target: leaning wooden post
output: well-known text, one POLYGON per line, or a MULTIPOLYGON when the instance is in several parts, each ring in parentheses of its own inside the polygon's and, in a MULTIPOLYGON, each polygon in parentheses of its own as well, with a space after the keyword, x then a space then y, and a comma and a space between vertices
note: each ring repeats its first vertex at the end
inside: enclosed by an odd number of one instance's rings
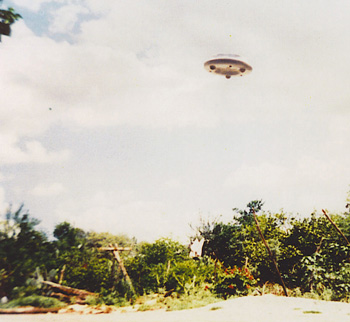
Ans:
POLYGON ((127 282, 128 283, 133 294, 136 294, 131 280, 124 265, 122 258, 120 256, 119 251, 129 251, 132 249, 129 247, 118 247, 118 245, 116 243, 114 246, 111 244, 110 243, 109 247, 103 247, 99 248, 99 250, 106 251, 112 251, 113 254, 118 263, 121 268, 123 274, 127 282))
POLYGON ((260 236, 266 248, 273 263, 280 279, 284 292, 285 296, 288 297, 288 295, 287 290, 281 275, 276 262, 270 249, 264 237, 260 228, 260 226, 254 209, 252 209, 255 222, 260 236))
POLYGON ((344 239, 347 243, 349 246, 350 242, 349 241, 343 233, 336 224, 329 216, 323 208, 322 211, 325 216, 330 222, 333 226, 344 239))
MULTIPOLYGON (((131 280, 123 263, 123 261, 119 254, 118 247, 118 246, 116 243, 114 246, 113 254, 116 259, 118 262, 121 268, 126 280, 128 283, 133 294, 135 294, 135 291, 131 280)), ((111 245, 110 245, 111 247, 113 246, 111 245)))

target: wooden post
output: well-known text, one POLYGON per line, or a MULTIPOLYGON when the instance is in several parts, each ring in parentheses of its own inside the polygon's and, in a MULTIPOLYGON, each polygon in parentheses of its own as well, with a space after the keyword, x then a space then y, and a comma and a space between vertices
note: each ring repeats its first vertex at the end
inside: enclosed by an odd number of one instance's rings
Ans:
POLYGON ((61 270, 60 275, 59 281, 58 284, 62 284, 64 276, 64 273, 66 268, 66 264, 64 264, 61 270))
POLYGON ((284 292, 285 296, 288 297, 288 295, 287 290, 281 275, 276 262, 270 249, 263 235, 255 212, 253 208, 253 214, 257 229, 262 240, 266 248, 273 263, 280 279, 284 292))
POLYGON ((335 223, 329 216, 323 208, 322 211, 325 216, 330 222, 333 226, 344 239, 347 243, 348 246, 350 244, 349 241, 343 233, 335 223))
POLYGON ((121 247, 119 247, 116 243, 114 246, 111 244, 110 243, 109 247, 103 247, 98 250, 111 251, 112 251, 113 254, 118 263, 121 268, 123 274, 127 282, 128 283, 133 294, 136 294, 131 280, 124 265, 123 261, 119 253, 119 251, 129 251, 132 249, 128 247, 125 248, 121 247))

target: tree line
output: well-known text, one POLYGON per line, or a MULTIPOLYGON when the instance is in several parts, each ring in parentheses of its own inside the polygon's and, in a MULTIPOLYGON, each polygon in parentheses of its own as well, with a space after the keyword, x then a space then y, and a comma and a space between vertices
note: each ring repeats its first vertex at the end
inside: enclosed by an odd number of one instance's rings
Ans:
POLYGON ((310 293, 334 300, 348 300, 350 288, 350 247, 347 241, 350 237, 350 214, 348 210, 340 214, 331 214, 327 217, 322 213, 313 213, 306 217, 298 217, 281 212, 273 213, 262 210, 263 205, 262 201, 251 201, 244 210, 235 209, 231 221, 225 223, 219 220, 203 221, 195 228, 191 240, 205 238, 202 257, 194 259, 189 257, 189 247, 169 238, 161 238, 152 243, 140 242, 125 235, 114 235, 107 233, 87 232, 65 221, 56 225, 53 231, 53 239, 49 239, 45 233, 37 228, 39 221, 31 216, 22 206, 15 210, 9 208, 0 224, 0 298, 5 296, 11 299, 35 294, 50 295, 49 291, 42 281, 49 281, 99 294, 106 304, 116 304, 122 300, 129 300, 145 294, 156 293, 166 293, 186 294, 202 289, 224 298, 234 295, 247 294, 255 290, 260 291, 265 285, 279 285, 283 282, 290 294, 299 295, 310 293), (111 252, 101 250, 101 248, 116 244, 120 247, 131 249, 120 254, 132 285, 127 280, 123 271, 111 252))

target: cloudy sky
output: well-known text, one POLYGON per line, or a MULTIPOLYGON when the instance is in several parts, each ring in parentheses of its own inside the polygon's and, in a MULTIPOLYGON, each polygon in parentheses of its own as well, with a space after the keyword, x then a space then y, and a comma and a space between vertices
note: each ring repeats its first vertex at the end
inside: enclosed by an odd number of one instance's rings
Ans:
POLYGON ((83 229, 127 234, 141 240, 153 240, 162 236, 183 240, 192 233, 189 224, 197 225, 200 217, 231 219, 233 207, 243 208, 251 200, 263 198, 266 210, 308 215, 315 210, 344 211, 350 180, 350 59, 350 1, 297 0, 231 1, 95 0, 4 0, 2 7, 13 7, 25 18, 13 25, 11 37, 3 37, 0 46, 0 204, 2 214, 9 204, 16 205, 23 203, 33 216, 41 220, 43 229, 51 232, 55 224, 66 220, 83 229), (227 79, 206 72, 202 64, 212 56, 221 53, 238 54, 248 58, 254 72, 244 77, 227 79))

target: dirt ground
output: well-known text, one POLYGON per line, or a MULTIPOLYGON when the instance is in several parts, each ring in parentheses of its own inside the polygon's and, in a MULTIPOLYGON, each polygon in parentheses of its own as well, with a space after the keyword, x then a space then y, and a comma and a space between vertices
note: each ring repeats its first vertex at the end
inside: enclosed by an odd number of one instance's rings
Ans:
POLYGON ((233 299, 212 304, 201 308, 189 310, 167 312, 163 310, 140 312, 134 312, 118 310, 108 314, 84 314, 74 313, 52 314, 14 315, 0 315, 0 322, 91 322, 177 322, 184 321, 189 322, 193 321, 204 322, 251 322, 255 321, 260 322, 272 322, 276 321, 283 322, 297 321, 338 322, 350 322, 350 304, 336 302, 320 301, 311 299, 278 297, 273 295, 265 295, 263 296, 251 296, 233 299))

